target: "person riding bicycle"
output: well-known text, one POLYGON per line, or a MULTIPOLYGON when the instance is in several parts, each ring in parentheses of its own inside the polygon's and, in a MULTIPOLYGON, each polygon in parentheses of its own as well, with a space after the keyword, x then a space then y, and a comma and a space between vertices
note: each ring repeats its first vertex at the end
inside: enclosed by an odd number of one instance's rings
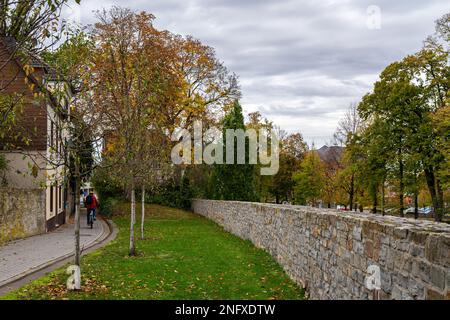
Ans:
POLYGON ((96 218, 96 208, 98 207, 98 203, 99 204, 97 199, 93 192, 94 191, 90 191, 88 196, 86 197, 85 202, 85 206, 87 209, 87 223, 89 224, 90 220, 89 222, 90 213, 92 212, 93 219, 95 222, 96 218))

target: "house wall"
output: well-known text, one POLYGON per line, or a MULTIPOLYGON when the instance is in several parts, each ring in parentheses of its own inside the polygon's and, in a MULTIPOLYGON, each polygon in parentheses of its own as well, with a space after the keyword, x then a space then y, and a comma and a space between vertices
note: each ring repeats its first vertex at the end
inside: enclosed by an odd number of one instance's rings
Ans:
POLYGON ((40 151, 28 151, 24 153, 0 151, 0 152, 6 159, 8 163, 8 168, 6 171, 5 176, 8 186, 12 188, 25 189, 31 189, 44 188, 46 185, 46 178, 44 170, 36 170, 37 176, 33 176, 31 167, 35 165, 40 168, 46 168, 45 158, 40 151))
MULTIPOLYGON (((64 223, 66 219, 65 214, 64 200, 65 185, 66 183, 64 174, 64 168, 53 169, 47 165, 45 152, 27 151, 26 153, 8 152, 1 152, 8 161, 8 169, 5 173, 6 186, 12 190, 28 190, 32 191, 38 189, 42 191, 44 196, 43 201, 43 206, 39 207, 40 213, 33 213, 29 215, 29 223, 37 223, 31 220, 35 220, 37 215, 45 218, 46 224, 44 231, 49 231, 64 223), (35 165, 41 170, 36 170, 37 176, 34 176, 31 167, 35 165)), ((30 214, 30 211, 24 210, 30 214)))
MULTIPOLYGON (((0 76, 0 88, 2 88, 2 94, 15 95, 23 98, 22 111, 17 117, 16 130, 6 137, 0 140, 0 149, 2 149, 8 144, 12 144, 16 147, 20 147, 23 150, 46 150, 46 137, 47 123, 46 104, 42 101, 36 98, 37 88, 31 85, 30 81, 26 79, 26 74, 15 59, 11 59, 11 55, 0 39, 0 65, 4 66, 1 71, 0 76)), ((35 68, 32 74, 36 79, 41 79, 45 70, 41 68, 35 68)))
MULTIPOLYGON (((65 222, 65 187, 67 183, 65 177, 67 169, 62 166, 56 167, 45 159, 51 159, 55 163, 62 163, 57 159, 64 156, 59 151, 55 152, 52 147, 60 146, 63 140, 68 136, 63 127, 63 121, 60 115, 55 114, 54 108, 45 101, 46 99, 39 98, 39 90, 27 76, 18 61, 11 59, 11 55, 0 38, 0 64, 5 64, 1 71, 0 80, 0 85, 3 94, 22 96, 22 111, 17 117, 17 122, 11 134, 0 140, 0 150, 21 150, 21 152, 3 152, 9 163, 9 168, 6 173, 7 185, 12 188, 26 188, 30 189, 43 188, 45 197, 43 212, 46 222, 47 232, 65 222), (35 165, 38 171, 30 169, 35 165), (31 174, 35 171, 35 177, 31 174)), ((53 81, 44 81, 45 71, 42 66, 33 68, 31 75, 39 83, 46 86, 50 91, 55 88, 62 89, 62 83, 53 81)))
POLYGON ((50 231, 62 224, 66 222, 65 205, 66 199, 64 198, 64 194, 66 186, 64 177, 60 175, 57 175, 47 181, 47 186, 45 190, 46 197, 45 208, 45 215, 47 223, 47 231, 50 231))
POLYGON ((65 178, 65 172, 66 168, 62 166, 63 162, 62 160, 64 156, 62 148, 63 141, 67 136, 67 132, 63 128, 63 124, 60 118, 55 113, 52 108, 48 105, 47 116, 47 144, 46 159, 51 160, 45 165, 46 179, 46 211, 47 229, 50 230, 65 222, 64 205, 65 201, 64 197, 64 193, 67 182, 65 178))
POLYGON ((40 234, 46 232, 45 213, 45 191, 41 189, 28 189, 6 188, 0 188, 0 245, 12 240, 40 234))
POLYGON ((192 206, 193 211, 214 221, 230 232, 242 238, 252 241, 255 245, 268 251, 280 264, 294 281, 304 286, 312 299, 421 299, 450 299, 450 225, 428 221, 376 215, 294 206, 287 206, 229 201, 193 200, 192 206), (369 291, 365 282, 369 266, 376 266, 380 268, 381 289, 377 292, 369 291))

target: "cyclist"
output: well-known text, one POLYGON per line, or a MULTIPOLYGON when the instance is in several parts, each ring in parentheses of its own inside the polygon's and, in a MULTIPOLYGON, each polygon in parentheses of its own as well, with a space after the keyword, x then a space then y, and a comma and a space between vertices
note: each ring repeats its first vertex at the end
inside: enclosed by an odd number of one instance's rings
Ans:
POLYGON ((98 207, 98 203, 99 204, 97 199, 93 192, 94 191, 90 191, 88 196, 86 197, 85 202, 85 206, 87 209, 87 222, 89 226, 90 220, 90 214, 92 211, 92 215, 94 222, 96 219, 96 208, 98 207))

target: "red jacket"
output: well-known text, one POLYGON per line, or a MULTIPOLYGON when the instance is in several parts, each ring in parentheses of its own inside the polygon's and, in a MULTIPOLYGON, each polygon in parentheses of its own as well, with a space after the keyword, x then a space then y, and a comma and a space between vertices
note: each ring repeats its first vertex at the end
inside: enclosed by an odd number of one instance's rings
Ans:
POLYGON ((92 195, 93 199, 92 203, 91 204, 87 204, 86 201, 87 197, 86 196, 85 202, 85 206, 88 210, 89 209, 97 208, 98 204, 97 197, 96 199, 95 195, 92 195))

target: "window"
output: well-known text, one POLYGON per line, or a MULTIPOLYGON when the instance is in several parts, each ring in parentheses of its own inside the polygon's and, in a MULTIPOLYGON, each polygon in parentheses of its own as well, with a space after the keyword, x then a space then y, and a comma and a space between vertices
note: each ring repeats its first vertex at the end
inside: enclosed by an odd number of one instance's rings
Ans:
POLYGON ((58 197, 59 201, 58 199, 59 205, 59 209, 62 209, 62 188, 63 187, 59 186, 59 190, 58 192, 59 192, 58 197))
POLYGON ((58 155, 59 151, 59 131, 57 127, 55 131, 56 135, 55 144, 56 144, 55 149, 55 151, 58 155))
POLYGON ((50 186, 50 212, 53 212, 53 204, 54 198, 53 200, 54 196, 53 198, 54 189, 53 186, 50 186))
POLYGON ((56 182, 55 188, 54 192, 55 190, 55 210, 57 214, 58 212, 58 206, 59 208, 58 203, 58 183, 56 182))
POLYGON ((51 121, 50 140, 50 147, 53 147, 54 145, 54 125, 53 121, 51 121))

